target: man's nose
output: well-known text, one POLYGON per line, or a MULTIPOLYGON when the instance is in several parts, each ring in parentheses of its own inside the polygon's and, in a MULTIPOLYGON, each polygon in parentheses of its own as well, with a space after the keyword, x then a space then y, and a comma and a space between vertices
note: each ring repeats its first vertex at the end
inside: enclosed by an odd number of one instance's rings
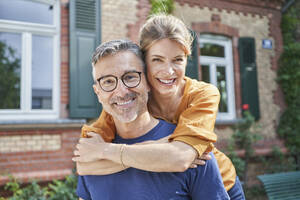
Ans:
POLYGON ((128 87, 124 85, 124 83, 120 80, 119 80, 116 88, 114 92, 114 93, 120 95, 118 96, 122 96, 128 93, 128 87))

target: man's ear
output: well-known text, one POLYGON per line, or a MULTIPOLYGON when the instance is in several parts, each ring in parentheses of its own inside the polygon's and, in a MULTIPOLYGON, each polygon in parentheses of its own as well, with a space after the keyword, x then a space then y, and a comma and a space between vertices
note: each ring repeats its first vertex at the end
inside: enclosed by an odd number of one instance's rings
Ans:
POLYGON ((93 87, 94 91, 97 96, 99 103, 101 103, 100 94, 99 88, 98 88, 96 84, 93 84, 93 87))
POLYGON ((148 93, 149 93, 151 89, 149 84, 147 80, 146 85, 148 86, 146 88, 148 93))

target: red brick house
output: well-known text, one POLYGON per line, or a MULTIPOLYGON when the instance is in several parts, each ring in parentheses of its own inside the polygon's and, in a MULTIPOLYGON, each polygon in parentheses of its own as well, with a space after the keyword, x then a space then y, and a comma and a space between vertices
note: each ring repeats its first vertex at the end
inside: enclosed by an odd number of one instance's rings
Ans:
MULTIPOLYGON (((91 53, 100 42, 118 38, 129 38, 137 42, 138 30, 145 21, 150 9, 149 0, 113 0, 78 0, 74 1, 62 0, 5 0, 0 2, 0 68, 1 72, 0 99, 0 185, 7 181, 7 173, 26 181, 33 178, 50 181, 54 178, 61 178, 70 173, 74 165, 71 160, 73 149, 80 132, 80 128, 86 121, 97 117, 101 108, 93 93, 90 60, 91 53)), ((233 134, 229 126, 237 122, 241 118, 242 104, 249 104, 252 112, 262 126, 263 141, 257 146, 257 152, 267 154, 274 144, 283 147, 276 134, 278 119, 284 108, 284 103, 280 89, 276 81, 277 62, 282 50, 282 42, 280 26, 282 8, 285 4, 285 0, 263 0, 259 1, 245 0, 175 0, 175 9, 173 14, 183 20, 198 38, 194 42, 192 58, 187 69, 188 76, 216 84, 222 95, 216 127, 220 147, 233 134)))

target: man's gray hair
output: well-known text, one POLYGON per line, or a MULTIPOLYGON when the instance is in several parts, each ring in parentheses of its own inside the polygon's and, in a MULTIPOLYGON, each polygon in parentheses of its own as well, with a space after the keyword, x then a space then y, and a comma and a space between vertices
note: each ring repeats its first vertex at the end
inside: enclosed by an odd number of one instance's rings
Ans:
POLYGON ((94 68, 96 63, 102 58, 107 56, 116 54, 122 51, 129 51, 135 54, 140 60, 143 66, 144 73, 145 71, 145 64, 143 60, 143 55, 141 50, 139 46, 133 42, 129 40, 125 39, 119 39, 117 40, 113 40, 100 44, 96 49, 92 57, 93 75, 94 80, 96 79, 95 74, 95 70, 94 68))

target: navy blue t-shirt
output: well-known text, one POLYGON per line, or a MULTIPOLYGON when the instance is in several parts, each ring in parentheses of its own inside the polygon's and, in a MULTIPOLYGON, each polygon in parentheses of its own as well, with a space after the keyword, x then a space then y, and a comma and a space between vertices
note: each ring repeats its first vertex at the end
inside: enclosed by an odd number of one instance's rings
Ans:
MULTIPOLYGON (((193 169, 189 169, 181 173, 175 173, 163 172, 161 173, 145 171, 133 168, 129 168, 123 171, 109 175, 94 175, 78 176, 77 195, 83 199, 88 200, 143 200, 186 200, 190 199, 197 200, 225 200, 229 199, 228 195, 224 187, 217 163, 212 153, 212 159, 206 162, 205 166, 199 166, 193 169)), ((149 140, 157 140, 173 133, 176 126, 167 122, 160 120, 158 125, 144 135, 133 139, 124 139, 117 135, 113 143, 119 143, 132 144, 149 140)))

